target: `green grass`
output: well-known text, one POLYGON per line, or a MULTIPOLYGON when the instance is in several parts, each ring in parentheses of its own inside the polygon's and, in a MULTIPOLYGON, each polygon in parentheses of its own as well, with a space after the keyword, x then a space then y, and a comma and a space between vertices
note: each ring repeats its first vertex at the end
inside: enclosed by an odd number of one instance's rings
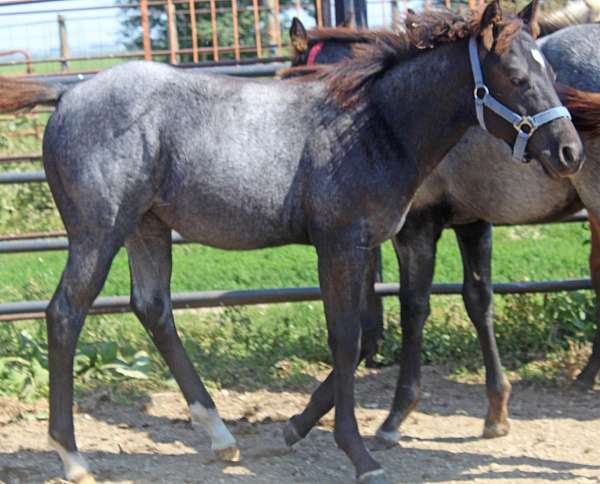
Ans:
MULTIPOLYGON (((244 252, 229 252, 191 244, 175 246, 173 251, 174 265, 172 288, 176 291, 306 286, 317 285, 316 256, 313 247, 295 246, 244 252)), ((588 249, 587 242, 588 230, 584 223, 523 227, 519 228, 521 239, 515 240, 513 234, 514 228, 496 228, 494 234, 495 249, 493 264, 494 281, 538 280, 588 277, 587 265, 588 249), (536 238, 522 237, 524 232, 535 232, 536 238)), ((0 255, 3 283, 0 287, 0 301, 10 301, 31 298, 50 298, 66 260, 66 252, 43 252, 37 253, 0 255)), ((462 266, 453 233, 446 230, 439 244, 435 282, 460 282, 462 278, 462 266)), ((122 250, 114 262, 103 295, 129 294, 129 281, 126 252, 122 250)), ((398 268, 391 244, 387 243, 384 248, 384 280, 398 281, 398 268)))

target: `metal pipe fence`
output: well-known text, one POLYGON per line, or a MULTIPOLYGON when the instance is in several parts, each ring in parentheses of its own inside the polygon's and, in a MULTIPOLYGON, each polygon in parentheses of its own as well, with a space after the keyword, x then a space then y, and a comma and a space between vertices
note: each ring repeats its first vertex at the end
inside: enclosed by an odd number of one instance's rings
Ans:
MULTIPOLYGON (((278 57, 287 54, 287 31, 293 16, 299 16, 308 27, 332 25, 332 4, 330 0, 145 0, 98 3, 47 9, 57 0, 37 0, 33 1, 0 1, 0 30, 8 34, 3 40, 11 44, 3 48, 22 53, 26 59, 15 57, 0 62, 0 72, 13 74, 16 68, 31 71, 76 72, 86 70, 82 66, 111 63, 132 59, 156 60, 173 64, 236 61, 251 58, 258 59, 278 57), (26 39, 18 42, 12 39, 26 39)), ((425 10, 440 6, 456 10, 476 10, 484 0, 339 0, 335 6, 341 8, 336 17, 339 22, 351 14, 359 26, 366 26, 367 10, 371 27, 395 29, 406 16, 408 9, 425 10), (352 5, 362 6, 346 11, 352 5)))
MULTIPOLYGON (((298 288, 281 288, 211 291, 176 293, 172 295, 172 301, 173 309, 187 309, 210 308, 233 306, 301 302, 316 301, 321 300, 321 293, 319 287, 300 287, 298 288)), ((544 281, 497 283, 492 286, 495 294, 547 293, 561 291, 575 291, 593 288, 590 279, 578 279, 574 280, 544 281)), ((17 320, 42 318, 49 301, 28 301, 0 304, 0 322, 8 322, 17 320)), ((118 314, 132 311, 128 296, 98 297, 90 310, 90 314, 118 314)), ((462 290, 462 283, 433 284, 432 293, 436 295, 451 295, 460 294, 462 290)), ((375 291, 378 297, 398 296, 401 286, 397 283, 375 283, 375 291)))

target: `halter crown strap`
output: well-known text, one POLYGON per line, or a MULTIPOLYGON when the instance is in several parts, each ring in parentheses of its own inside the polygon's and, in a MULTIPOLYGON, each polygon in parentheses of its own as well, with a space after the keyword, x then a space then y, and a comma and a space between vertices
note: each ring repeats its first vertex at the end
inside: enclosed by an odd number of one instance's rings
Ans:
POLYGON ((315 43, 310 50, 308 55, 306 65, 314 65, 316 61, 316 58, 324 46, 324 42, 322 41, 318 41, 320 42, 315 43))
POLYGON ((563 106, 554 107, 532 116, 520 115, 509 108, 493 97, 485 83, 478 53, 476 36, 471 36, 469 42, 469 56, 475 85, 474 96, 476 115, 481 128, 487 131, 484 115, 484 107, 488 108, 507 121, 513 126, 517 133, 513 149, 513 158, 518 161, 525 162, 525 152, 529 138, 537 128, 556 119, 563 118, 571 119, 569 111, 563 106))

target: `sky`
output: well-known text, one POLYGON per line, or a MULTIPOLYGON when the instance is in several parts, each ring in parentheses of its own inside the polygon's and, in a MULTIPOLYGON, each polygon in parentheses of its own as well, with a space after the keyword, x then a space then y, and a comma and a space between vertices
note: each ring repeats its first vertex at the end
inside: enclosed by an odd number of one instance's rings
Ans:
MULTIPOLYGON (((57 22, 57 13, 63 9, 110 5, 115 3, 110 0, 64 0, 55 2, 41 3, 28 5, 0 6, 0 50, 27 49, 35 56, 57 55, 59 50, 59 42, 57 22), (47 13, 36 13, 44 10, 47 13)), ((115 9, 69 12, 64 12, 71 51, 71 55, 85 54, 100 50, 115 50, 119 40, 119 10, 115 9)))

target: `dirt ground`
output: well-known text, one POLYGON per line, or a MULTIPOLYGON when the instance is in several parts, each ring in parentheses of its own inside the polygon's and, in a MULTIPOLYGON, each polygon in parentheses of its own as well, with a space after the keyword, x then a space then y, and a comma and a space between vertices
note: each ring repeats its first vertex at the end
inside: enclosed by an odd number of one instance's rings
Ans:
MULTIPOLYGON (((192 427, 182 398, 175 392, 157 393, 129 407, 115 404, 103 395, 82 401, 75 418, 79 447, 88 459, 99 482, 114 483, 144 482, 263 483, 345 483, 353 481, 353 467, 333 442, 331 413, 292 451, 283 444, 281 429, 284 421, 303 407, 312 388, 296 392, 263 390, 247 393, 225 390, 214 395, 218 408, 242 446, 242 461, 228 465, 212 460, 207 437, 196 427, 192 427)), ((600 389, 585 391, 573 388, 547 388, 515 383, 511 405, 511 433, 506 437, 490 440, 480 438, 486 406, 483 385, 450 382, 444 369, 424 368, 424 398, 419 410, 404 425, 401 446, 373 453, 384 466, 392 482, 457 482, 468 481, 497 483, 565 481, 570 482, 600 482, 600 389)), ((60 482, 61 468, 57 455, 47 450, 46 439, 45 402, 34 408, 9 400, 1 400, 0 405, 0 481, 8 483, 60 482)), ((393 389, 397 368, 363 370, 359 375, 357 390, 359 406, 357 413, 362 433, 370 446, 374 445, 373 434, 384 417, 393 389)))

